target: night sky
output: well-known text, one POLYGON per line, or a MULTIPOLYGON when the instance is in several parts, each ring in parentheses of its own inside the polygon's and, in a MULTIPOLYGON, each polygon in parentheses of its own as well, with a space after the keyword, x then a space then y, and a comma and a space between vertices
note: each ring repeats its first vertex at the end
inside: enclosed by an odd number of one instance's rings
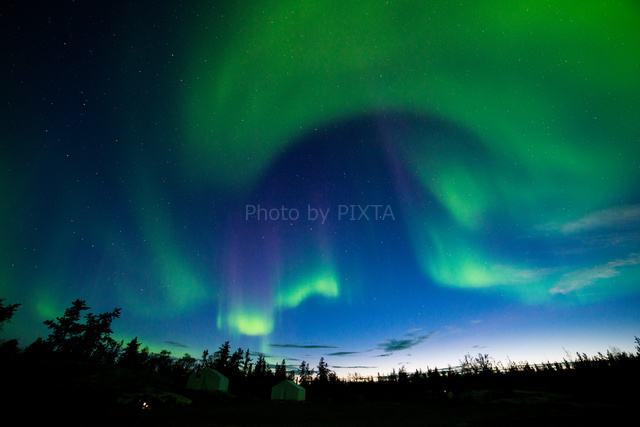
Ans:
POLYGON ((0 220, 0 297, 22 306, 1 333, 25 346, 49 333, 42 322, 62 315, 75 299, 84 299, 95 314, 123 308, 113 327, 117 340, 137 338, 152 351, 169 350, 175 356, 214 351, 224 342, 267 355, 272 364, 286 358, 289 369, 305 360, 315 366, 322 356, 340 376, 454 366, 467 354, 487 353, 497 361, 553 362, 578 352, 632 351, 640 327, 640 7, 636 1, 575 2, 329 1, 285 1, 99 2, 94 1, 6 2, 0 8, 0 220))

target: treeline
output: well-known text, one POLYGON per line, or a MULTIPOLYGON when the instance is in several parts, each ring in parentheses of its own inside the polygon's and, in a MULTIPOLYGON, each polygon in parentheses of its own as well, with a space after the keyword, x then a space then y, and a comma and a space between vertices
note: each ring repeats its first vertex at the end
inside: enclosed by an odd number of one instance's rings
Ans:
MULTIPOLYGON (((117 308, 112 311, 96 315, 91 312, 85 301, 77 299, 60 317, 43 322, 51 332, 47 338, 39 338, 24 348, 20 348, 16 339, 0 340, 0 359, 6 363, 11 361, 26 364, 42 361, 53 362, 57 361, 118 367, 170 378, 178 385, 185 385, 189 375, 206 367, 216 369, 229 378, 229 392, 239 394, 252 394, 260 396, 268 396, 272 386, 286 379, 292 380, 304 386, 318 387, 339 381, 336 373, 330 370, 323 357, 315 368, 305 361, 294 367, 288 366, 285 359, 271 367, 264 354, 240 348, 233 351, 228 340, 212 353, 205 349, 198 359, 187 353, 177 358, 168 350, 153 353, 136 338, 126 342, 113 339, 111 326, 114 320, 120 317, 121 309, 117 308)), ((0 299, 0 327, 13 316, 20 304, 4 305, 4 299, 0 299)))
MULTIPOLYGON (((229 378, 229 392, 233 395, 268 399, 271 387, 286 378, 307 388, 307 400, 349 401, 354 400, 380 401, 387 400, 453 400, 466 391, 482 389, 504 390, 521 389, 548 389, 587 393, 594 390, 637 394, 640 381, 640 338, 635 337, 636 353, 612 350, 592 356, 580 353, 557 362, 549 362, 540 364, 495 362, 488 354, 466 355, 455 368, 407 371, 404 366, 388 374, 365 377, 350 373, 346 378, 339 378, 322 357, 316 367, 305 361, 296 366, 287 365, 285 358, 273 367, 268 363, 264 354, 240 348, 233 351, 228 340, 212 353, 205 349, 199 360, 188 354, 175 358, 167 349, 154 354, 136 338, 126 343, 112 339, 111 323, 120 316, 120 309, 97 315, 90 313, 85 301, 75 300, 62 317, 43 322, 51 330, 48 338, 41 338, 24 348, 20 348, 16 340, 0 341, 0 359, 6 367, 14 362, 23 367, 39 361, 74 363, 116 367, 168 378, 179 388, 185 387, 188 375, 205 367, 216 369, 229 378)), ((0 326, 11 318, 20 305, 4 305, 4 299, 0 299, 0 326)))
MULTIPOLYGON (((43 322, 51 331, 47 338, 38 338, 32 343, 24 348, 20 348, 16 339, 0 341, 0 357, 5 360, 18 360, 30 362, 41 360, 109 365, 144 370, 165 375, 180 375, 191 372, 197 361, 188 355, 176 360, 169 351, 164 350, 157 354, 151 352, 138 341, 137 337, 127 343, 113 339, 111 323, 120 316, 121 309, 117 308, 112 311, 96 315, 90 312, 86 302, 78 299, 74 301, 70 307, 66 309, 62 317, 43 322)), ((4 315, 0 319, 0 324, 10 319, 21 304, 16 304, 7 306, 3 304, 4 299, 0 299, 0 312, 4 315)))
POLYGON ((508 362, 505 366, 502 362, 496 362, 487 354, 465 355, 458 366, 442 369, 438 368, 409 372, 402 367, 388 375, 380 375, 376 378, 351 377, 348 381, 351 391, 360 390, 370 399, 376 399, 383 395, 385 400, 392 396, 399 399, 410 400, 429 398, 449 400, 472 390, 508 390, 523 389, 599 395, 606 394, 615 396, 640 394, 640 338, 635 337, 636 353, 612 350, 592 356, 582 353, 576 353, 574 357, 567 356, 560 362, 549 362, 536 364, 508 362))

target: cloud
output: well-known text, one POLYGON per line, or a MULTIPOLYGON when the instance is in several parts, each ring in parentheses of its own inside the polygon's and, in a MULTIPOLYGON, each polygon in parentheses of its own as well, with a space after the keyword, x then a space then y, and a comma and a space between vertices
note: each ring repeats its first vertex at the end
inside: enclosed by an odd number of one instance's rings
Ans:
POLYGON ((362 353, 363 352, 351 351, 343 351, 339 352, 335 352, 327 354, 329 356, 345 356, 362 353))
POLYGON ((567 242, 552 249, 552 254, 560 256, 570 256, 583 254, 587 252, 591 252, 595 249, 604 249, 617 246, 629 246, 636 245, 640 240, 640 232, 629 230, 609 230, 611 231, 596 234, 580 235, 578 242, 567 242))
POLYGON ((392 339, 387 340, 378 347, 383 348, 386 352, 391 352, 408 349, 420 343, 421 341, 417 339, 404 339, 400 340, 392 339))
POLYGON ((165 343, 170 345, 174 347, 188 348, 188 346, 184 344, 178 342, 172 341, 165 341, 165 343))
POLYGON ((392 353, 396 351, 406 350, 415 346, 425 341, 435 334, 435 332, 430 332, 430 333, 417 336, 413 337, 413 334, 409 333, 404 335, 412 338, 398 339, 389 339, 378 345, 378 349, 379 348, 383 349, 386 353, 392 353))
POLYGON ((552 294, 568 294, 574 291, 593 285, 597 280, 611 278, 620 274, 619 268, 623 267, 636 265, 640 264, 640 254, 632 253, 625 259, 618 259, 595 267, 578 270, 564 274, 562 277, 549 292, 552 294))
POLYGON ((544 231, 558 231, 565 235, 591 231, 598 229, 609 228, 623 228, 634 224, 640 222, 640 205, 633 205, 629 206, 620 206, 598 211, 585 216, 575 221, 564 223, 559 223, 555 222, 546 224, 538 228, 544 231))
POLYGON ((445 328, 445 329, 444 333, 448 333, 453 334, 461 333, 465 330, 457 326, 451 325, 447 325, 445 328))
POLYGON ((270 344, 270 347, 281 348, 288 348, 309 349, 331 349, 340 348, 336 346, 322 345, 310 345, 288 344, 270 344))

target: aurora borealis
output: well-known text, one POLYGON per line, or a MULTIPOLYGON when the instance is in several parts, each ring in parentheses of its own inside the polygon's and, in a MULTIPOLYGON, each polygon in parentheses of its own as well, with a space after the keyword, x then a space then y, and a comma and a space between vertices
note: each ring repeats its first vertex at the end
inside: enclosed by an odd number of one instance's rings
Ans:
POLYGON ((387 372, 404 365, 408 371, 456 364, 466 353, 486 352, 498 360, 554 361, 576 351, 592 353, 614 347, 628 351, 640 329, 640 8, 635 1, 597 2, 453 2, 335 1, 282 1, 257 2, 62 2, 39 8, 13 2, 0 8, 2 42, 0 138, 1 298, 23 305, 1 333, 26 345, 47 332, 41 322, 59 315, 77 298, 84 299, 95 313, 122 307, 122 316, 114 325, 116 339, 138 339, 149 347, 198 357, 204 349, 214 350, 225 341, 295 365, 324 357, 338 374, 387 372))

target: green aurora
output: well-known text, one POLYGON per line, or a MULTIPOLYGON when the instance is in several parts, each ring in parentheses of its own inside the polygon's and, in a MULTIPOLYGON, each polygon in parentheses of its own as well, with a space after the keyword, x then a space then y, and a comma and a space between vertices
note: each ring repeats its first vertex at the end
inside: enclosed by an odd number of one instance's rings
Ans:
POLYGON ((0 121, 0 216, 4 224, 0 295, 25 307, 8 330, 29 339, 41 330, 29 326, 57 316, 75 298, 87 299, 91 307, 125 306, 120 337, 140 336, 155 348, 173 340, 193 351, 231 339, 268 353, 273 342, 341 341, 335 345, 368 347, 366 339, 381 342, 410 328, 434 329, 516 305, 521 310, 578 310, 583 318, 597 318, 589 310, 625 302, 623 326, 602 322, 619 331, 637 330, 640 224, 640 7, 636 1, 597 2, 537 1, 449 2, 340 1, 308 2, 282 0, 239 3, 195 2, 188 6, 129 4, 110 11, 97 6, 66 5, 64 10, 10 11, 5 28, 2 117, 0 121), (304 218, 305 206, 331 207, 331 220, 325 227, 308 221, 246 221, 246 204, 298 207, 304 218), (359 223, 335 220, 338 204, 372 205, 384 201, 392 206, 398 221, 359 223), (313 335, 322 321, 340 333, 313 335), (440 320, 424 324, 424 312, 440 320), (374 134, 357 134, 366 127, 376 127, 374 134))

